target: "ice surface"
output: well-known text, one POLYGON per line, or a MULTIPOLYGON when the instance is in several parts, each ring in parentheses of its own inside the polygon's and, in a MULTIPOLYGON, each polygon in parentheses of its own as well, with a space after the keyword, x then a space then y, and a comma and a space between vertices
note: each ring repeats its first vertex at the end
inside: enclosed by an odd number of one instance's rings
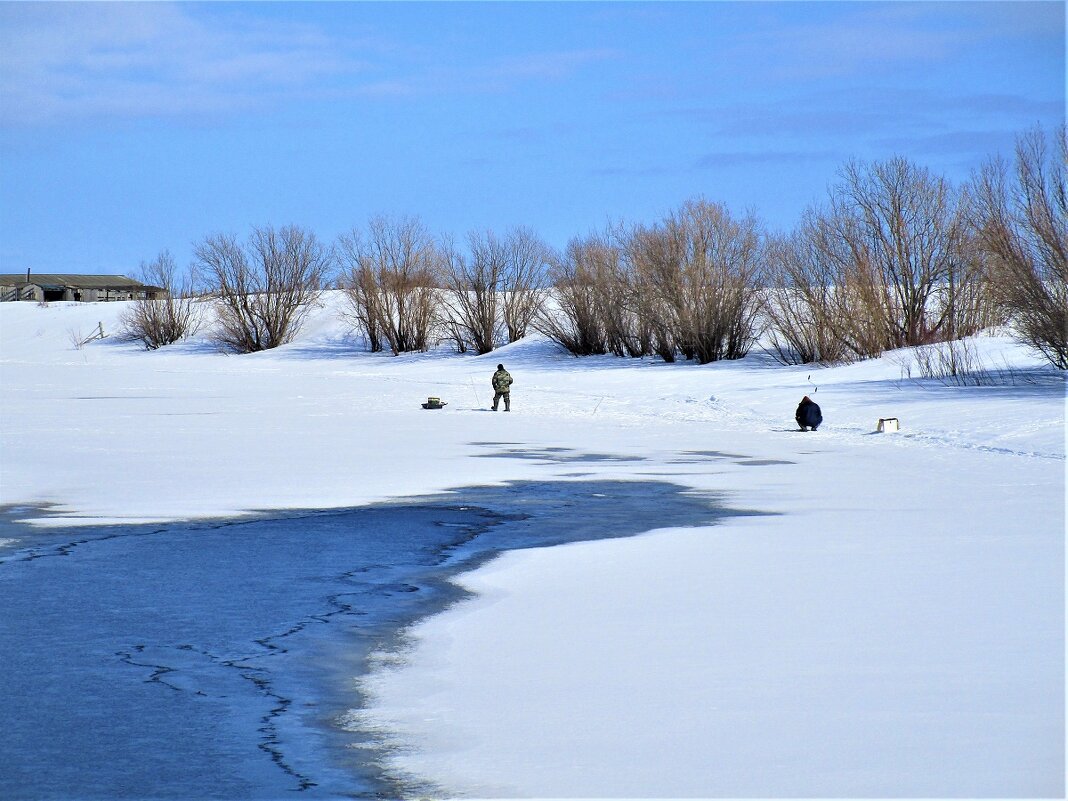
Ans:
POLYGON ((737 512, 665 482, 516 482, 346 511, 143 526, 52 528, 26 534, 28 547, 0 556, 0 660, 4 665, 4 704, 0 706, 0 759, 7 798, 266 798, 298 790, 307 797, 396 796, 405 791, 377 766, 379 741, 358 727, 338 725, 361 699, 351 680, 371 651, 394 643, 399 628, 460 598, 461 592, 445 579, 506 549, 540 547, 583 539, 630 536, 661 521, 706 526, 737 512))
MULTIPOLYGON (((472 596, 407 631, 402 650, 384 648, 356 720, 390 750, 389 775, 448 793, 561 796, 1064 796, 1065 379, 1000 331, 972 341, 994 380, 972 387, 909 378, 910 351, 840 367, 781 367, 758 350, 741 361, 700 366, 601 357, 574 359, 537 336, 480 358, 436 351, 399 357, 363 353, 340 321, 336 293, 313 316, 297 341, 272 353, 226 356, 202 338, 150 353, 109 338, 75 350, 70 331, 115 328, 122 304, 0 304, 0 502, 47 507, 24 515, 36 525, 3 555, 58 527, 238 516, 257 510, 338 510, 474 486, 518 487, 523 482, 659 480, 676 484, 733 510, 760 510, 682 532, 651 508, 647 536, 516 552, 462 577, 472 596), (499 361, 517 378, 510 415, 488 414, 489 378, 499 361), (826 421, 816 433, 796 433, 792 413, 805 393, 820 403, 826 421), (898 417, 900 434, 875 434, 877 420, 898 417), (449 407, 432 413, 418 407, 427 396, 440 396, 449 407)), ((143 611, 126 636, 97 649, 99 659, 128 661, 78 679, 86 708, 119 669, 139 676, 125 710, 142 716, 162 691, 183 699, 217 673, 186 639, 152 641, 139 621, 175 614, 121 586, 79 579, 80 593, 46 580, 45 562, 79 564, 77 548, 66 557, 28 563, 42 591, 121 621, 127 600, 143 611)), ((262 756, 234 747, 216 763, 245 766, 221 791, 264 796, 262 756)), ((286 689, 293 700, 320 684, 308 678, 328 664, 348 681, 361 673, 360 658, 329 648, 286 689)), ((200 702, 254 720, 262 710, 221 686, 200 702)), ((154 735, 151 726, 114 743, 115 760, 131 766, 154 735)), ((57 740, 29 749, 59 760, 66 738, 99 722, 78 712, 64 729, 57 740)), ((202 592, 190 576, 206 569, 208 555, 186 550, 174 588, 202 592)), ((315 765, 316 741, 310 726, 292 731, 290 759, 315 765)), ((297 574, 269 573, 252 584, 315 597, 297 574)), ((136 546, 115 540, 82 551, 93 556, 136 546)), ((49 686, 20 689, 49 710, 49 686)), ((579 507, 570 514, 576 525, 594 524, 598 513, 579 507)), ((312 613, 298 603, 265 628, 312 613)), ((292 544, 276 544, 297 563, 315 558, 292 544)), ((6 619, 16 627, 40 610, 30 604, 6 619)), ((225 592, 208 592, 226 609, 225 592)))

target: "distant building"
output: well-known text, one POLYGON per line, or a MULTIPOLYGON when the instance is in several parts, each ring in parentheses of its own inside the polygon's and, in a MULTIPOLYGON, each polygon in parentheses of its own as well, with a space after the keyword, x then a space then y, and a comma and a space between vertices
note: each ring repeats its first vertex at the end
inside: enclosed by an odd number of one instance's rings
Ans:
POLYGON ((75 301, 88 302, 165 298, 166 290, 119 275, 33 274, 27 270, 27 274, 0 274, 0 301, 75 301))

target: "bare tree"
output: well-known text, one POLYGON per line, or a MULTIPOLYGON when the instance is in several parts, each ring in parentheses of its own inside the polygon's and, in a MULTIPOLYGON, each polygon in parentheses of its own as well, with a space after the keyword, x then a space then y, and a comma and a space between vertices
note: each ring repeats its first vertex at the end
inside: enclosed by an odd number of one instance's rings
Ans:
POLYGON ((996 286, 992 280, 983 251, 981 236, 976 232, 974 224, 974 210, 976 206, 969 187, 960 201, 969 207, 965 214, 968 228, 962 250, 960 263, 947 280, 940 298, 943 308, 947 313, 944 328, 946 341, 957 341, 973 336, 984 329, 1005 324, 1009 320, 1003 306, 998 302, 996 286))
POLYGON ((509 255, 507 244, 491 232, 471 232, 467 237, 470 255, 466 257, 453 247, 446 248, 445 268, 443 272, 444 298, 446 323, 458 350, 464 353, 469 345, 478 354, 490 353, 502 337, 502 325, 499 310, 501 285, 508 265, 509 255))
POLYGON ((141 280, 146 284, 160 289, 160 297, 137 299, 123 313, 120 320, 123 336, 142 342, 146 349, 153 350, 171 344, 195 333, 201 322, 201 315, 192 287, 191 276, 180 276, 175 260, 169 251, 163 250, 153 262, 141 264, 141 280))
POLYGON ((551 258, 550 248, 529 228, 520 227, 513 229, 506 234, 503 244, 508 254, 500 281, 503 321, 509 343, 515 342, 524 337, 537 315, 544 299, 547 268, 551 258))
POLYGON ((385 313, 382 307, 382 294, 379 289, 375 270, 368 264, 360 264, 358 258, 351 250, 355 242, 350 236, 343 236, 339 242, 338 249, 342 259, 349 262, 349 272, 343 282, 348 301, 348 311, 345 315, 353 326, 364 333, 370 352, 381 352, 384 346, 383 322, 385 313))
POLYGON ((348 269, 346 287, 353 317, 363 329, 373 350, 386 343, 394 354, 428 350, 432 331, 438 320, 439 304, 437 285, 444 261, 442 249, 417 218, 391 218, 380 216, 371 219, 365 232, 354 230, 340 239, 338 249, 348 269))
POLYGON ((1056 142, 1051 153, 1042 130, 1037 129, 1019 137, 1016 148, 1015 169, 1011 179, 1007 177, 1008 169, 1000 160, 988 163, 974 181, 979 215, 979 238, 989 263, 991 284, 999 302, 1010 316, 1022 339, 1041 353, 1058 369, 1068 369, 1068 191, 1065 178, 1068 167, 1068 135, 1063 124, 1055 133, 1056 142))
POLYGON ((759 333, 761 250, 761 234, 753 216, 735 220, 724 206, 703 200, 694 200, 686 203, 659 226, 661 240, 659 257, 649 260, 650 280, 659 298, 662 308, 671 314, 675 341, 684 356, 705 363, 722 359, 737 359, 746 355, 759 333))
POLYGON ((835 332, 845 326, 835 323, 833 316, 837 311, 835 277, 827 268, 828 264, 814 245, 811 216, 806 216, 799 230, 787 237, 775 238, 768 246, 768 269, 765 310, 770 326, 772 349, 781 363, 790 364, 817 362, 828 363, 844 360, 849 354, 842 339, 835 332))
POLYGON ((591 236, 582 242, 580 258, 589 277, 591 297, 607 351, 615 355, 638 357, 646 355, 648 343, 642 339, 635 312, 636 305, 635 288, 629 261, 625 257, 625 248, 619 231, 608 230, 605 234, 591 236))
POLYGON ((981 275, 977 270, 973 239, 968 236, 967 205, 948 181, 899 157, 869 166, 851 162, 842 171, 842 182, 832 188, 829 212, 819 213, 807 232, 825 264, 821 268, 834 276, 836 313, 831 317, 839 335, 858 356, 873 356, 892 348, 924 344, 974 333, 957 329, 963 322, 959 302, 976 302, 981 275))
POLYGON ((654 353, 668 362, 674 362, 680 350, 677 340, 679 327, 676 308, 665 300, 659 289, 663 277, 671 272, 674 256, 670 238, 662 228, 637 226, 624 235, 626 256, 630 269, 636 332, 647 354, 654 353))
POLYGON ((594 271, 591 266, 591 251, 595 251, 596 243, 573 238, 564 254, 553 259, 549 273, 552 290, 534 322, 536 328, 576 356, 604 354, 608 352, 598 306, 594 271))
POLYGON ((253 352, 273 348, 288 342, 299 329, 307 313, 318 299, 333 262, 332 252, 322 246, 314 234, 291 225, 276 229, 270 226, 254 228, 247 242, 241 245, 233 236, 218 234, 209 237, 195 247, 195 258, 216 297, 219 327, 217 341, 240 352, 253 352))

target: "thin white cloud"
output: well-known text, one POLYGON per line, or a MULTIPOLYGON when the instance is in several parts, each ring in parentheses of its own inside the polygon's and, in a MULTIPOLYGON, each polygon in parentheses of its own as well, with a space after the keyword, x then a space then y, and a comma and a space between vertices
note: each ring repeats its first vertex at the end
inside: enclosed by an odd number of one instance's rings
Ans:
POLYGON ((811 162, 840 162, 847 156, 841 150, 814 148, 810 150, 788 150, 745 152, 741 151, 711 152, 700 157, 692 166, 700 170, 727 167, 773 164, 793 164, 811 162))
MULTIPOLYGON (((618 57, 619 52, 611 49, 580 49, 561 51, 533 52, 496 60, 457 63, 445 58, 411 71, 405 77, 383 83, 397 94, 417 95, 448 94, 461 95, 501 93, 510 91, 529 83, 558 82, 573 76, 581 70, 618 57)), ((364 86, 353 89, 353 94, 366 94, 364 86)))
POLYGON ((212 112, 227 108, 255 106, 275 99, 279 93, 308 87, 325 78, 355 74, 366 68, 366 62, 346 52, 339 41, 312 27, 286 22, 267 22, 238 15, 223 18, 185 6, 133 3, 78 3, 70 4, 8 4, 0 12, 0 94, 3 98, 2 119, 9 124, 56 121, 71 117, 102 115, 161 115, 212 112))
POLYGON ((955 119, 984 120, 999 128, 1025 125, 1034 120, 1058 119, 1063 115, 1064 103, 1033 98, 1020 94, 955 94, 924 88, 908 88, 874 85, 866 88, 849 88, 771 97, 759 101, 679 107, 653 112, 646 112, 647 116, 664 114, 701 127, 711 136, 759 138, 859 136, 894 130, 928 131, 945 125, 955 119))
POLYGON ((333 100, 402 98, 434 94, 503 92, 530 82, 561 80, 590 65, 613 57, 614 52, 597 48, 529 53, 482 63, 453 64, 422 47, 365 36, 359 39, 330 32, 319 26, 255 15, 238 4, 113 3, 0 4, 0 122, 9 126, 99 117, 174 117, 265 108, 311 99, 333 100))
POLYGON ((529 54, 506 60, 492 69, 493 73, 504 79, 520 78, 525 79, 548 79, 559 80, 567 77, 577 70, 587 65, 614 59, 619 55, 617 51, 607 48, 588 49, 529 54))
MULTIPOLYGON (((771 13, 748 32, 736 36, 721 52, 723 62, 748 65, 749 74, 773 80, 806 81, 817 78, 838 78, 868 74, 874 70, 936 64, 949 60, 964 48, 996 36, 989 17, 972 13, 966 6, 983 4, 906 2, 902 3, 812 4, 815 15, 811 21, 799 24, 792 14, 783 18, 771 13), (945 24, 946 9, 957 9, 952 24, 945 24), (829 8, 839 13, 826 17, 821 14, 829 8)), ((789 11, 798 7, 785 3, 780 8, 789 11)))

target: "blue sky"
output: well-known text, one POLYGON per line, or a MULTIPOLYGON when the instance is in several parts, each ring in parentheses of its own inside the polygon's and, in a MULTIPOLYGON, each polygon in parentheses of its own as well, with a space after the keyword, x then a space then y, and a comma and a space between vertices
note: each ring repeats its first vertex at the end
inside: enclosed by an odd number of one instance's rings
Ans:
POLYGON ((843 163, 902 155, 960 182, 990 155, 1011 154, 1015 135, 1035 125, 1058 126, 1065 117, 1065 3, 1014 2, 361 3, 0 3, 0 272, 131 272, 166 247, 185 265, 195 241, 218 231, 245 235, 252 225, 297 223, 328 240, 379 213, 418 215, 431 230, 461 238, 469 230, 529 225, 557 248, 612 221, 652 222, 690 197, 703 196, 741 213, 751 209, 774 230, 790 230, 806 206, 821 201, 843 163))

